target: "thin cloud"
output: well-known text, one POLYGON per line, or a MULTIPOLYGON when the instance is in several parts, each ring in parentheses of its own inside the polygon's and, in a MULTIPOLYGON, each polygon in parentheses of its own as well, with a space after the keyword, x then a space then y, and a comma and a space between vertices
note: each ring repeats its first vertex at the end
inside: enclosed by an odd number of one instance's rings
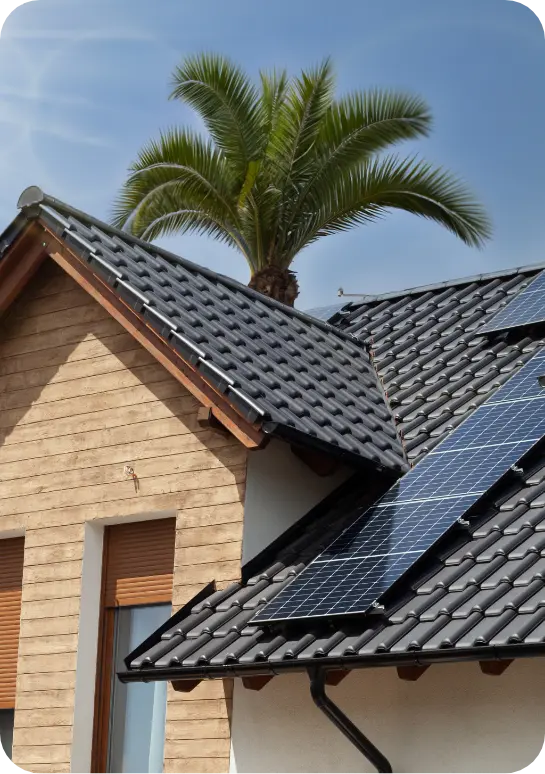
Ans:
POLYGON ((112 141, 108 138, 99 135, 87 134, 75 128, 71 128, 67 126, 54 125, 47 123, 48 124, 38 126, 34 125, 30 127, 30 130, 35 133, 47 134, 56 138, 71 142, 77 144, 105 148, 114 146, 112 141))
POLYGON ((103 148, 112 147, 113 143, 110 139, 100 135, 92 134, 82 131, 76 127, 65 124, 56 123, 50 119, 43 121, 37 116, 28 115, 24 110, 20 110, 12 103, 0 100, 0 123, 15 126, 27 136, 31 133, 46 135, 77 144, 103 148))
POLYGON ((36 103, 59 105, 74 107, 94 108, 98 107, 95 102, 84 97, 78 96, 67 96, 62 94, 42 92, 38 90, 28 91, 17 89, 11 89, 8 87, 0 86, 0 99, 4 99, 10 101, 18 101, 36 103))
POLYGON ((81 29, 76 28, 72 29, 16 29, 5 33, 5 38, 13 40, 70 40, 125 41, 148 42, 156 40, 156 36, 144 31, 120 29, 117 30, 109 28, 82 31, 81 29))

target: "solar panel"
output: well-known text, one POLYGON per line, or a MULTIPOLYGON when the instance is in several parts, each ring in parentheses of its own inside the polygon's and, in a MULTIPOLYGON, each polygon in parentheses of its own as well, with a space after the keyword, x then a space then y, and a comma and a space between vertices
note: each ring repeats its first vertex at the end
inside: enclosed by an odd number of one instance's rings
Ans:
POLYGON ((478 330, 479 334, 503 331, 508 329, 545 321, 545 272, 541 272, 529 285, 518 293, 504 308, 494 315, 478 330))
POLYGON ((406 572, 453 524, 545 435, 545 390, 540 387, 537 377, 545 374, 545 350, 541 350, 441 443, 399 481, 372 507, 354 512, 354 521, 287 587, 257 615, 255 621, 262 623, 292 619, 367 612, 386 590, 406 572))
POLYGON ((306 311, 305 313, 319 319, 326 321, 330 319, 347 304, 343 302, 322 307, 314 308, 306 311))

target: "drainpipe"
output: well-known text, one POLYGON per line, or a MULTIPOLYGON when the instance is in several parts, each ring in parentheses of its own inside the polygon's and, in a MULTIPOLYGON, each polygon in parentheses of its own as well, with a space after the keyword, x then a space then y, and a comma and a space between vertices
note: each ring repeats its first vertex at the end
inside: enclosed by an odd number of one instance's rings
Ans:
POLYGON ((368 760, 380 773, 391 774, 392 768, 388 760, 378 749, 346 716, 331 700, 325 693, 325 681, 326 673, 325 669, 318 667, 308 668, 311 695, 315 704, 328 718, 368 760))

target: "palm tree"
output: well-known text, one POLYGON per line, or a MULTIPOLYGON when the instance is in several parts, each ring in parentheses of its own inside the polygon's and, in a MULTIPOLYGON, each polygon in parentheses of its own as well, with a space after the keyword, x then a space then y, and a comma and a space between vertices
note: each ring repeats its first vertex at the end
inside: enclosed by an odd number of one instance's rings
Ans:
POLYGON ((418 97, 387 91, 356 92, 335 99, 331 60, 293 79, 284 72, 261 73, 259 87, 235 64, 218 55, 189 56, 174 72, 171 98, 182 100, 196 110, 208 131, 208 138, 186 128, 168 130, 142 148, 115 203, 112 223, 148 240, 176 233, 194 232, 209 235, 240 250, 251 269, 250 287, 292 306, 298 294, 297 278, 290 268, 297 254, 320 238, 375 220, 394 207, 441 223, 469 245, 480 246, 491 232, 486 214, 468 190, 450 174, 415 157, 405 158, 381 153, 401 141, 429 135, 431 116, 426 103, 418 97))

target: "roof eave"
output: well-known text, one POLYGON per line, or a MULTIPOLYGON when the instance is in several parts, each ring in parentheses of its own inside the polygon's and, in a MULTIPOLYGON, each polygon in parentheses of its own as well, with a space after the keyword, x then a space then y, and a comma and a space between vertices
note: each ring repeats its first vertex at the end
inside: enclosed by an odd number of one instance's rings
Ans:
POLYGON ((438 664, 483 661, 502 661, 525 658, 545 657, 545 643, 533 644, 518 643, 502 646, 489 646, 466 648, 451 648, 439 649, 427 652, 415 651, 400 653, 386 653, 361 656, 357 655, 332 658, 325 657, 304 659, 295 658, 275 663, 267 661, 245 665, 238 663, 231 665, 204 665, 182 668, 146 668, 135 670, 118 671, 117 676, 123 682, 182 681, 195 681, 207 679, 220 679, 232 677, 271 676, 299 672, 307 672, 309 668, 321 667, 328 670, 345 670, 386 667, 427 666, 438 664))
MULTIPOLYGON (((378 461, 374 461, 359 454, 325 442, 283 423, 274 421, 269 421, 264 423, 262 427, 265 434, 279 438, 289 443, 302 446, 320 451, 352 467, 388 474, 396 477, 407 472, 410 468, 409 464, 395 466, 393 462, 390 467, 378 461)), ((400 451, 400 455, 404 452, 400 451)))

